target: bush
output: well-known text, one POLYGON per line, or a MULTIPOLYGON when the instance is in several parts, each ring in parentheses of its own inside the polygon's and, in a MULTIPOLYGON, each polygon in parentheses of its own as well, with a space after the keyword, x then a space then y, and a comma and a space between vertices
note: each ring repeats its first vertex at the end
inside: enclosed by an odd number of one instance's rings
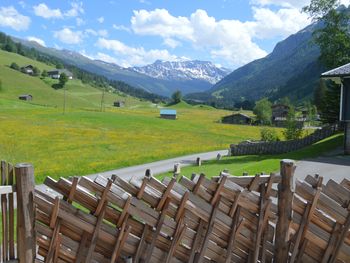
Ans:
POLYGON ((2 80, 0 78, 0 93, 2 90, 2 80))
POLYGON ((268 142, 274 141, 278 141, 280 140, 277 134, 276 130, 272 129, 264 128, 260 130, 261 140, 264 141, 270 141, 268 142))
POLYGON ((40 74, 40 70, 36 67, 34 67, 33 70, 33 76, 39 76, 40 74))
POLYGON ((286 124, 286 128, 283 132, 283 134, 286 140, 291 140, 300 139, 302 136, 303 132, 302 127, 299 127, 298 123, 295 116, 295 112, 293 107, 291 107, 288 114, 286 124))
POLYGON ((14 69, 15 70, 19 70, 20 68, 18 64, 14 62, 12 64, 11 62, 10 68, 14 69))

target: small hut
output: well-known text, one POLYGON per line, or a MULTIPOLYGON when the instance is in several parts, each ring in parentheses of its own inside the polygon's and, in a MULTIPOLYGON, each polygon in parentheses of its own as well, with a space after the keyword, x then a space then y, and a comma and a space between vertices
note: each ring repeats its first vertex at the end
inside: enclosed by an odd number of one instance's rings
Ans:
POLYGON ((27 101, 31 101, 33 98, 33 96, 29 94, 22 94, 24 95, 20 95, 18 98, 21 100, 27 101))
POLYGON ((121 101, 115 101, 113 104, 114 107, 124 107, 125 106, 125 102, 121 101))
POLYGON ((34 71, 34 66, 32 65, 27 65, 22 67, 21 66, 21 71, 26 74, 31 75, 33 75, 34 71))
POLYGON ((164 109, 160 110, 160 117, 164 119, 170 119, 175 120, 177 118, 177 114, 176 110, 168 109, 164 109))
POLYGON ((231 115, 223 117, 222 119, 222 123, 231 124, 243 124, 248 125, 252 123, 252 118, 249 116, 245 114, 241 113, 236 113, 231 115))

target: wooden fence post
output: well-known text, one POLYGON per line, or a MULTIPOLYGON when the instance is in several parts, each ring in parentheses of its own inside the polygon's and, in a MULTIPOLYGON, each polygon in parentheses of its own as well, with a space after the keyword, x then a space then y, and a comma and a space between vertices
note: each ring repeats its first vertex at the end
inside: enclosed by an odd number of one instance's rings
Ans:
POLYGON ((34 170, 31 164, 20 163, 15 166, 15 170, 17 193, 17 242, 18 258, 20 263, 29 262, 34 262, 36 255, 36 235, 34 227, 35 225, 34 192, 35 183, 34 180, 34 170))
POLYGON ((281 161, 280 166, 281 182, 278 189, 278 220, 276 228, 276 232, 275 245, 276 249, 274 262, 288 262, 289 236, 289 228, 292 218, 293 187, 293 180, 294 172, 296 167, 294 161, 286 159, 281 161))

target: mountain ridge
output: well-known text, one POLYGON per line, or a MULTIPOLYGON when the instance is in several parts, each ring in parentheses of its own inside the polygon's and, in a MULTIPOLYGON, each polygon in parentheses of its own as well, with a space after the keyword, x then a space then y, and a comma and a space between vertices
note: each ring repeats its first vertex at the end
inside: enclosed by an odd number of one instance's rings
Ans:
POLYGON ((180 78, 176 79, 172 78, 156 78, 129 68, 124 68, 114 63, 105 62, 105 61, 91 59, 77 52, 65 49, 61 50, 42 46, 36 42, 25 40, 18 38, 12 37, 15 41, 19 42, 28 47, 32 47, 39 50, 41 52, 53 56, 81 69, 101 75, 113 80, 123 81, 128 84, 158 95, 170 97, 173 92, 179 90, 184 94, 195 92, 203 92, 209 90, 213 84, 206 79, 196 78, 180 78))
POLYGON ((251 62, 235 70, 217 83, 206 93, 189 94, 186 98, 195 99, 204 99, 208 101, 213 100, 219 105, 232 107, 235 102, 239 102, 245 100, 250 100, 255 101, 263 97, 268 97, 272 100, 276 100, 283 97, 287 96, 293 101, 297 102, 311 97, 314 89, 318 83, 320 74, 324 69, 318 59, 320 52, 319 47, 312 42, 312 34, 321 25, 316 23, 308 26, 296 33, 277 43, 272 52, 265 57, 251 62))

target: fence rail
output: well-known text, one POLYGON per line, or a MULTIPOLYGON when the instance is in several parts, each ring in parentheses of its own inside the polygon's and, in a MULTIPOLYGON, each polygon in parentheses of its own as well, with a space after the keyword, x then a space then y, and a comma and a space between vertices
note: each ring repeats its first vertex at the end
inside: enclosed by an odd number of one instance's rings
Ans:
POLYGON ((266 142, 268 141, 245 141, 238 144, 230 144, 230 152, 232 156, 248 155, 269 154, 280 154, 289 152, 297 150, 317 142, 330 136, 335 133, 337 127, 331 126, 329 127, 325 127, 321 129, 317 130, 313 133, 301 139, 284 141, 266 142))

